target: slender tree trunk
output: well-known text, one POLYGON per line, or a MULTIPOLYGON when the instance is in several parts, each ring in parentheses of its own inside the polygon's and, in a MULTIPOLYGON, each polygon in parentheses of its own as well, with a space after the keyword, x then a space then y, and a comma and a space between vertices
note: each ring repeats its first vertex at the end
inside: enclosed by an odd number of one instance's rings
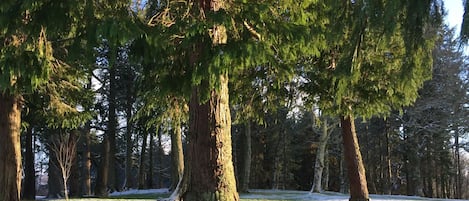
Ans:
POLYGON ((176 102, 176 109, 175 107, 176 113, 175 118, 171 119, 173 120, 173 131, 171 137, 171 148, 172 170, 172 174, 171 178, 172 182, 170 189, 170 190, 174 190, 176 187, 179 181, 183 176, 184 166, 184 159, 182 143, 182 134, 181 125, 180 121, 181 121, 179 112, 181 112, 176 102))
POLYGON ((243 162, 241 182, 240 188, 239 192, 248 192, 250 179, 251 169, 251 160, 252 150, 251 143, 252 145, 251 138, 252 131, 251 126, 251 122, 248 120, 245 125, 246 126, 244 136, 244 141, 242 150, 243 154, 243 162))
POLYGON ((110 86, 109 97, 109 111, 108 117, 109 121, 106 135, 108 136, 110 148, 109 150, 109 154, 108 175, 109 173, 108 187, 110 188, 111 192, 119 189, 117 182, 118 173, 116 170, 117 165, 115 156, 117 152, 116 141, 116 130, 117 126, 116 107, 116 66, 110 68, 110 75, 109 82, 110 86))
POLYGON ((21 187, 22 166, 21 155, 20 131, 21 117, 21 96, 15 95, 9 95, 8 92, 4 93, 0 92, 0 166, 0 200, 16 201, 20 201, 21 187))
POLYGON ((85 127, 84 130, 84 134, 85 142, 83 154, 83 173, 82 177, 83 181, 83 194, 86 195, 92 195, 91 188, 91 140, 90 123, 88 122, 85 127))
POLYGON ((455 138, 454 136, 455 142, 455 149, 454 153, 455 153, 456 164, 456 168, 455 183, 456 181, 455 187, 456 185, 455 194, 455 198, 462 198, 462 192, 461 188, 462 184, 461 179, 462 176, 461 171, 461 163, 460 154, 459 149, 460 151, 459 136, 459 132, 456 128, 455 134, 455 138))
POLYGON ((163 129, 161 126, 159 130, 158 128, 158 147, 157 152, 158 162, 157 166, 161 168, 158 168, 158 188, 162 188, 163 186, 163 176, 164 178, 163 171, 163 162, 164 152, 162 144, 162 137, 163 129))
POLYGON ((316 157, 314 172, 314 178, 312 187, 311 192, 315 192, 318 193, 322 192, 322 179, 323 171, 325 166, 324 161, 326 149, 327 144, 329 137, 328 123, 327 118, 324 118, 322 128, 322 133, 319 140, 319 144, 316 157))
POLYGON ((98 171, 95 190, 95 195, 101 197, 107 197, 108 195, 108 187, 109 165, 110 159, 109 161, 110 155, 110 145, 109 138, 106 134, 102 143, 102 149, 103 149, 102 153, 101 160, 98 171))
POLYGON ((386 146, 384 147, 386 148, 385 152, 385 164, 384 164, 386 168, 384 182, 384 187, 383 191, 385 195, 386 194, 390 195, 392 192, 392 182, 391 180, 392 176, 391 157, 391 150, 390 137, 391 131, 390 124, 388 120, 384 120, 385 126, 385 137, 386 135, 385 142, 386 146))
POLYGON ((322 189, 326 191, 329 190, 329 179, 330 175, 329 164, 329 152, 326 148, 325 152, 324 163, 325 167, 324 168, 324 172, 322 180, 322 189))
MULTIPOLYGON (((84 140, 82 155, 82 162, 83 166, 81 178, 82 191, 81 195, 92 195, 91 182, 91 123, 89 120, 84 126, 82 133, 84 140)), ((87 90, 91 90, 92 86, 92 76, 90 76, 86 87, 87 90)), ((85 108, 88 112, 91 108, 85 108)))
POLYGON ((61 170, 58 165, 57 153, 53 150, 51 146, 55 143, 58 142, 58 130, 54 130, 49 133, 49 142, 48 149, 49 153, 48 172, 48 193, 47 198, 59 198, 63 196, 64 196, 64 186, 62 177, 61 172, 61 170))
POLYGON ((26 140, 25 147, 24 169, 25 176, 24 179, 23 198, 21 199, 30 200, 35 200, 36 193, 35 184, 35 173, 34 158, 33 145, 34 147, 33 138, 33 130, 31 126, 29 126, 26 131, 25 142, 26 140))
POLYGON ((133 163, 132 162, 132 150, 133 146, 132 139, 132 124, 131 120, 132 116, 132 104, 133 102, 131 97, 130 92, 127 93, 127 97, 126 116, 126 122, 127 124, 125 137, 126 143, 126 161, 125 170, 126 180, 125 187, 128 189, 133 187, 133 182, 132 167, 133 163))
MULTIPOLYGON (((153 176, 154 170, 154 158, 155 149, 154 151, 155 142, 154 137, 155 133, 151 133, 150 135, 149 144, 149 167, 147 180, 147 184, 148 188, 153 188, 154 184, 153 185, 154 174, 153 176)), ((158 130, 157 128, 158 139, 161 140, 161 135, 160 130, 162 128, 159 128, 158 130)), ((158 155, 157 157, 157 164, 160 165, 161 165, 161 159, 158 155)), ((160 173, 158 173, 158 176, 160 176, 160 173)), ((161 145, 160 142, 159 145, 161 145)), ((160 179, 159 177, 158 180, 160 179)))
POLYGON ((138 189, 145 189, 146 187, 145 174, 146 170, 145 165, 145 156, 147 147, 148 133, 145 131, 143 135, 143 141, 140 156, 140 161, 138 177, 138 189))
POLYGON ((344 150, 345 161, 347 166, 347 170, 350 183, 350 201, 368 201, 369 197, 366 178, 365 169, 363 163, 362 158, 359 147, 357 135, 356 134, 354 120, 352 115, 341 118, 341 122, 343 138, 344 150))
POLYGON ((81 195, 80 182, 80 175, 78 159, 78 149, 77 151, 79 138, 78 130, 72 130, 70 134, 70 140, 69 145, 71 149, 75 149, 73 151, 73 155, 70 157, 73 157, 71 169, 70 174, 68 179, 69 191, 69 196, 72 197, 78 197, 81 195))

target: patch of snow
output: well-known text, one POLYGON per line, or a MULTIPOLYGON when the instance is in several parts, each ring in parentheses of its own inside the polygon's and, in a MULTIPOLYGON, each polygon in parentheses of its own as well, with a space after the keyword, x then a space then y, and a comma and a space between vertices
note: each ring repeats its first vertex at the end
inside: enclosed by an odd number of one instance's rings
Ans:
POLYGON ((130 195, 147 194, 162 194, 167 193, 169 192, 167 188, 164 188, 160 189, 145 189, 141 190, 137 189, 131 189, 124 191, 120 192, 116 192, 110 193, 110 196, 130 195))
MULTIPOLYGON (((308 201, 312 200, 329 201, 348 201, 350 197, 348 194, 344 194, 336 192, 331 192, 327 191, 322 193, 312 193, 308 191, 281 190, 270 190, 254 189, 249 191, 252 193, 242 194, 239 196, 243 199, 276 200, 289 200, 308 201)), ((394 195, 377 195, 371 194, 369 198, 373 201, 421 201, 425 200, 442 201, 459 201, 454 199, 436 199, 420 197, 416 196, 394 195)))

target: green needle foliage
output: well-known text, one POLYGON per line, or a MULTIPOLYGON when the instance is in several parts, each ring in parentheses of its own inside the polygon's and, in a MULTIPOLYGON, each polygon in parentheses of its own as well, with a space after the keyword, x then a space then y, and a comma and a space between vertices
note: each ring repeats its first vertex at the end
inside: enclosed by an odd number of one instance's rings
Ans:
POLYGON ((321 1, 240 1, 236 0, 229 2, 226 9, 215 12, 202 12, 197 5, 190 1, 165 1, 158 4, 148 6, 147 15, 142 26, 146 33, 140 40, 136 40, 134 46, 135 53, 142 55, 147 70, 143 75, 151 75, 148 80, 159 80, 162 94, 177 91, 187 98, 190 94, 192 87, 201 84, 203 80, 207 82, 206 91, 202 91, 201 99, 207 100, 209 90, 219 86, 218 76, 226 72, 232 75, 240 73, 245 69, 268 64, 276 74, 283 79, 291 79, 294 74, 293 68, 299 58, 309 55, 318 56, 322 50, 326 48, 325 26, 329 21, 322 11, 327 10, 327 6, 321 1), (212 45, 213 26, 223 24, 227 32, 226 44, 220 45, 212 45))
POLYGON ((359 0, 357 1, 347 1, 335 3, 335 9, 330 10, 329 15, 333 18, 328 26, 331 27, 328 37, 329 44, 329 50, 324 52, 321 56, 307 59, 303 62, 307 70, 305 90, 314 95, 309 101, 318 103, 323 110, 334 115, 354 115, 366 118, 375 115, 388 115, 391 110, 412 104, 418 96, 417 90, 422 87, 423 82, 431 78, 432 60, 431 55, 436 38, 436 29, 441 23, 441 7, 439 3, 427 1, 419 3, 412 1, 375 1, 359 0))

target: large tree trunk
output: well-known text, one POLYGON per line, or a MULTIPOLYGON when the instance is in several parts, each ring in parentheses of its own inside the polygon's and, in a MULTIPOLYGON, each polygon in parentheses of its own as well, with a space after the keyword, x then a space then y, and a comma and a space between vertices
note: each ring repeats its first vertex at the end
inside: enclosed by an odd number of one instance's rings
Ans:
POLYGON ((20 133, 21 115, 21 96, 15 95, 10 95, 7 93, 0 92, 0 166, 0 200, 16 201, 20 201, 21 187, 22 166, 21 155, 20 133))
MULTIPOLYGON (((217 200, 230 201, 239 201, 239 196, 236 189, 236 183, 232 158, 231 119, 229 105, 228 74, 226 72, 218 75, 218 90, 211 88, 209 94, 209 100, 204 103, 200 102, 201 90, 207 90, 208 83, 207 79, 193 89, 189 106, 190 113, 189 128, 188 163, 185 169, 182 181, 173 194, 170 199, 174 200, 195 201, 213 201, 217 200)), ((214 25, 211 31, 212 45, 216 45, 225 44, 227 39, 226 28, 222 25, 214 25)), ((216 12, 225 6, 225 0, 199 0, 199 6, 201 10, 216 12)), ((198 60, 195 53, 192 59, 194 63, 198 60)))
POLYGON ((178 103, 176 103, 174 108, 175 112, 176 113, 175 118, 172 119, 173 123, 173 131, 171 137, 171 149, 172 169, 172 173, 171 177, 172 183, 170 189, 170 190, 174 190, 176 187, 180 179, 182 178, 184 169, 184 159, 182 143, 182 134, 180 114, 180 109, 178 105, 178 103))
POLYGON ((246 126, 244 136, 244 141, 242 150, 243 154, 243 160, 242 173, 241 179, 240 192, 248 192, 250 179, 251 167, 251 157, 252 153, 251 140, 251 133, 252 131, 251 126, 251 122, 248 120, 245 125, 246 126))
POLYGON ((24 172, 25 174, 24 183, 23 194, 23 198, 21 199, 31 200, 35 200, 36 193, 35 184, 35 177, 34 154, 33 150, 34 145, 33 140, 33 131, 31 126, 29 126, 26 132, 25 141, 26 141, 25 146, 24 172))
POLYGON ((363 163, 362 158, 360 151, 358 142, 358 138, 356 134, 354 120, 352 115, 341 118, 341 122, 343 138, 344 151, 344 155, 347 168, 348 175, 350 183, 350 201, 369 201, 369 195, 367 185, 365 170, 363 163))
POLYGON ((227 75, 220 75, 220 91, 212 90, 208 102, 201 104, 199 98, 199 92, 197 89, 193 90, 190 105, 189 149, 188 151, 189 155, 190 171, 188 181, 188 188, 183 197, 184 201, 198 201, 202 200, 207 201, 217 200, 236 201, 240 199, 236 190, 236 184, 232 159, 231 126, 231 120, 229 107, 228 84, 228 80, 227 75))
POLYGON ((327 118, 324 118, 322 128, 322 133, 319 140, 319 144, 316 156, 316 158, 314 170, 314 178, 312 187, 311 192, 315 192, 318 193, 322 192, 322 178, 323 172, 325 165, 324 159, 325 157, 326 147, 329 137, 328 123, 327 118))

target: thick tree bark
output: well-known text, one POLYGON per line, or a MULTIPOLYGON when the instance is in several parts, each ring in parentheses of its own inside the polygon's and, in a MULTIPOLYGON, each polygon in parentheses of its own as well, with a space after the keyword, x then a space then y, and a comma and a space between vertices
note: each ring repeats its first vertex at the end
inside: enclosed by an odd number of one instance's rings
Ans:
MULTIPOLYGON (((176 188, 176 187, 180 179, 182 178, 184 169, 184 159, 182 143, 182 133, 180 119, 178 113, 175 118, 173 120, 173 131, 171 137, 171 148, 172 170, 172 174, 171 178, 172 182, 170 189, 171 190, 177 189, 176 188)), ((177 107, 174 112, 179 113, 179 107, 177 107)))
POLYGON ((347 170, 350 183, 350 201, 369 201, 369 195, 367 185, 365 170, 363 163, 362 158, 360 151, 358 142, 358 138, 356 134, 354 120, 352 115, 341 118, 341 122, 343 138, 344 152, 345 161, 347 166, 347 170))
POLYGON ((21 115, 21 96, 15 95, 9 95, 9 94, 0 92, 0 166, 0 200, 16 201, 20 201, 21 187, 22 166, 21 155, 20 133, 21 115))
POLYGON ((312 187, 311 192, 319 193, 322 192, 322 178, 323 172, 325 165, 324 159, 325 157, 326 148, 329 137, 328 123, 327 118, 324 118, 323 124, 322 127, 322 133, 319 140, 319 145, 317 151, 315 164, 314 171, 314 178, 312 187))
POLYGON ((217 200, 236 201, 240 199, 236 190, 236 183, 234 175, 234 169, 232 161, 231 120, 229 106, 228 83, 227 75, 220 75, 220 91, 212 90, 208 102, 201 104, 199 100, 199 93, 197 89, 193 90, 190 105, 189 150, 189 163, 191 164, 190 173, 186 176, 190 177, 187 191, 183 195, 184 201, 201 200, 208 201, 217 200))
POLYGON ((251 133, 252 131, 251 126, 251 122, 248 120, 245 125, 246 126, 244 136, 244 141, 242 150, 243 154, 243 161, 242 174, 241 179, 240 192, 248 192, 250 179, 251 167, 251 157, 252 153, 251 140, 251 133))
POLYGON ((33 130, 31 126, 30 125, 26 131, 25 142, 26 140, 25 146, 24 171, 25 175, 24 179, 23 198, 21 199, 30 200, 35 200, 36 193, 35 184, 35 173, 34 158, 33 145, 34 147, 33 138, 33 130))

